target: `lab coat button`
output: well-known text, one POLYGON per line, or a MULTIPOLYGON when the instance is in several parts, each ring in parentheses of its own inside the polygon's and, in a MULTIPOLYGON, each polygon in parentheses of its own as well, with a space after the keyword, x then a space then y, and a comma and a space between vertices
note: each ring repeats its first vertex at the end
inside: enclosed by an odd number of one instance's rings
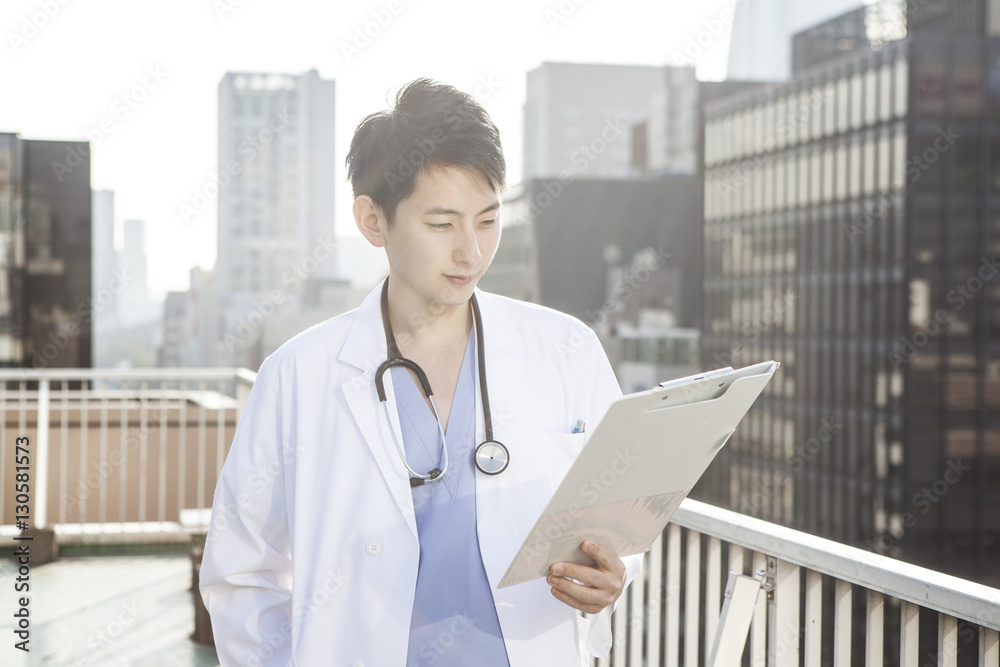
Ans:
POLYGON ((380 543, 376 542, 371 542, 367 544, 366 549, 368 555, 372 556, 376 556, 381 553, 382 547, 380 543))

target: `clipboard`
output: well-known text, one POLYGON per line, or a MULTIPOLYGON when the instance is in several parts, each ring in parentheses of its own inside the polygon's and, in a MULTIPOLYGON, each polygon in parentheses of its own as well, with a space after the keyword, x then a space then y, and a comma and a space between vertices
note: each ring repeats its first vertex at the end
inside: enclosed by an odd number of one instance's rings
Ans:
POLYGON ((734 431, 780 365, 772 360, 735 370, 727 368, 664 383, 652 389, 623 396, 611 404, 591 434, 512 561, 497 588, 501 588, 547 576, 553 562, 569 562, 590 565, 595 562, 578 547, 587 538, 611 549, 620 557, 647 552, 682 502, 734 431))

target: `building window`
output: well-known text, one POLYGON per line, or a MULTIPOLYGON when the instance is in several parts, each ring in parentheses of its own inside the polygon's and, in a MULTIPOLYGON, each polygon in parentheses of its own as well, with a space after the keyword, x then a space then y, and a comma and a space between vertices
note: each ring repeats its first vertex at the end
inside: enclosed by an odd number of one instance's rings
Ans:
POLYGON ((877 184, 877 189, 881 192, 889 191, 891 174, 891 142, 889 133, 882 133, 878 140, 878 164, 877 169, 878 173, 877 184))
POLYGON ((823 96, 824 92, 820 87, 814 87, 807 93, 803 92, 797 118, 802 125, 804 134, 809 129, 809 137, 816 141, 823 136, 823 114, 825 105, 823 96))
POLYGON ((873 136, 870 135, 865 138, 863 149, 863 157, 861 167, 863 171, 862 177, 863 181, 862 187, 862 191, 867 194, 873 193, 876 188, 876 180, 875 176, 876 164, 876 144, 873 136))
POLYGON ((909 87, 908 84, 908 62, 905 58, 901 58, 896 61, 894 68, 894 91, 895 113, 898 116, 905 116, 907 112, 909 87))
POLYGON ((787 182, 786 167, 786 154, 782 153, 776 158, 775 173, 775 204, 776 208, 781 209, 787 208, 787 199, 786 186, 787 182))
POLYGON ((847 194, 847 146, 842 142, 836 146, 835 183, 835 198, 839 200, 845 198, 847 194))
POLYGON ((837 111, 837 132, 845 132, 848 128, 849 96, 848 79, 842 78, 837 81, 836 99, 837 111))
POLYGON ((835 156, 832 150, 827 149, 823 151, 823 176, 822 201, 829 202, 835 197, 834 178, 835 169, 834 168, 834 160, 835 156))
POLYGON ((821 199, 821 192, 820 149, 812 151, 810 162, 810 203, 814 205, 819 203, 821 199))
POLYGON ((861 159, 861 151, 860 138, 855 137, 851 142, 850 149, 849 180, 849 196, 855 198, 859 196, 861 191, 861 174, 862 170, 861 159))
POLYGON ((837 103, 837 97, 835 84, 831 81, 826 84, 823 89, 822 108, 822 119, 823 135, 828 136, 836 132, 835 128, 837 103))
POLYGON ((877 116, 879 96, 877 88, 878 80, 878 69, 869 69, 864 76, 865 89, 864 92, 864 124, 871 125, 877 122, 877 116))
POLYGON ((883 121, 887 121, 891 118, 893 110, 892 106, 893 98, 893 93, 892 70, 889 65, 885 65, 880 68, 878 79, 879 101, 879 118, 883 121))
POLYGON ((908 176, 906 172, 907 168, 907 158, 906 154, 907 148, 906 134, 903 126, 901 123, 897 128, 893 142, 893 158, 892 177, 894 186, 901 187, 906 183, 908 176))
POLYGON ((863 120, 862 114, 863 108, 863 82, 861 73, 857 73, 851 77, 850 96, 851 116, 850 125, 853 129, 861 127, 863 120))

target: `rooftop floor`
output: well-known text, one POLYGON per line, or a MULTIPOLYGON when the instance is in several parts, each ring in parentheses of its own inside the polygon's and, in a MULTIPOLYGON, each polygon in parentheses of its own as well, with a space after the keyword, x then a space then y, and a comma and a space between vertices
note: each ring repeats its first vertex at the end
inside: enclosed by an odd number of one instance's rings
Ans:
POLYGON ((72 551, 61 553, 58 562, 30 567, 30 654, 15 649, 13 614, 19 593, 14 590, 16 571, 11 560, 0 561, 0 664, 5 666, 42 665, 83 667, 88 665, 168 667, 172 666, 217 667, 219 662, 214 648, 197 644, 191 638, 194 628, 194 609, 191 589, 191 560, 186 550, 160 548, 161 553, 151 553, 149 548, 132 551, 120 547, 89 551, 92 555, 73 555, 72 551))

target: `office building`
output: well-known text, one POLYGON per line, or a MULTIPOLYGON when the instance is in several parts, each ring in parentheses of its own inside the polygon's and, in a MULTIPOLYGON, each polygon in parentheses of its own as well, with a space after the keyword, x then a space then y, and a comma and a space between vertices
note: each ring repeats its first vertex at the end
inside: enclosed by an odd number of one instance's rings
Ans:
POLYGON ((636 173, 631 164, 630 127, 646 118, 651 99, 662 87, 664 68, 655 66, 561 63, 545 62, 527 74, 526 100, 524 107, 524 179, 551 178, 566 174, 576 178, 624 178, 636 173))
MULTIPOLYGON (((238 72, 228 72, 219 84, 218 255, 215 274, 222 320, 221 337, 234 333, 252 314, 258 313, 274 291, 283 291, 293 305, 298 298, 295 287, 303 283, 301 264, 306 258, 314 257, 307 273, 318 280, 330 279, 337 275, 333 253, 324 246, 333 235, 335 176, 334 142, 335 82, 321 79, 316 69, 302 75, 238 72)), ((245 354, 223 362, 257 368, 262 358, 245 354)))
MULTIPOLYGON (((117 311, 114 289, 117 285, 115 274, 119 271, 120 258, 114 244, 114 192, 110 190, 92 190, 92 298, 96 306, 93 321, 93 328, 95 333, 105 332, 114 328, 117 323, 117 311)), ((95 366, 101 366, 95 358, 95 366)))
POLYGON ((157 319, 160 315, 149 294, 147 276, 148 270, 146 252, 146 232, 144 220, 124 220, 123 227, 123 246, 120 256, 121 278, 122 287, 117 301, 118 307, 118 322, 125 328, 148 323, 157 319))
POLYGON ((598 330, 608 330, 622 316, 635 324, 640 309, 667 310, 674 326, 696 326, 699 320, 699 201, 695 178, 688 175, 656 178, 551 180, 531 179, 509 190, 503 201, 503 238, 489 270, 479 282, 483 289, 520 299, 539 303, 576 316, 598 330))
POLYGON ((879 34, 878 48, 859 48, 809 62, 787 82, 743 91, 712 101, 705 108, 703 366, 709 368, 774 359, 783 364, 752 411, 695 491, 696 497, 813 533, 995 585, 1000 577, 1000 485, 1000 323, 1000 147, 1000 41, 989 34, 993 22, 985 13, 963 23, 947 13, 960 4, 926 1, 925 28, 891 42, 861 21, 834 20, 831 31, 854 25, 854 44, 879 34), (928 25, 931 14, 942 17, 941 32, 928 25))
POLYGON ((651 98, 646 117, 632 127, 632 167, 643 176, 698 174, 701 166, 700 159, 703 145, 704 105, 715 98, 764 84, 760 82, 730 81, 717 82, 696 80, 694 67, 668 67, 664 68, 660 86, 651 98))
MULTIPOLYGON (((791 72, 791 54, 790 43, 793 35, 828 19, 863 5, 862 0, 737 0, 735 4, 735 15, 732 22, 727 73, 727 79, 767 81, 786 81, 791 72)), ((706 25, 703 31, 712 35, 711 26, 706 25)))
POLYGON ((91 367, 92 312, 91 291, 91 202, 89 144, 57 141, 26 140, 13 133, 0 133, 0 366, 42 368, 91 367))

